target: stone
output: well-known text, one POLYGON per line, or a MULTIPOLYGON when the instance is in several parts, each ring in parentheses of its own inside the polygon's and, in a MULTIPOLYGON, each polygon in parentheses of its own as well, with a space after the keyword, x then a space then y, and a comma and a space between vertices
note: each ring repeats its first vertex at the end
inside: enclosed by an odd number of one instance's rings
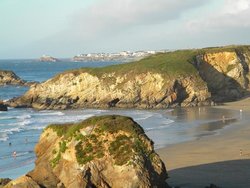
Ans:
POLYGON ((1 188, 6 185, 12 180, 8 178, 0 178, 0 188, 1 188))
POLYGON ((2 103, 4 102, 0 101, 0 111, 8 111, 8 109, 6 105, 2 103))

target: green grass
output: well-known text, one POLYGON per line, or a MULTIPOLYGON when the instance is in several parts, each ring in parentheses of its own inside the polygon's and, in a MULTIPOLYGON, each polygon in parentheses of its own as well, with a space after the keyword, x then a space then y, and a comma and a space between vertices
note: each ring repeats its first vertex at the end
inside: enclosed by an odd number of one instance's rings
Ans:
POLYGON ((57 133, 57 135, 63 140, 59 144, 59 152, 55 149, 51 152, 55 157, 51 161, 52 167, 55 167, 59 162, 63 153, 65 153, 68 148, 67 143, 73 139, 79 142, 75 147, 76 152, 76 156, 78 163, 82 165, 96 158, 100 158, 104 157, 104 144, 109 144, 109 154, 112 155, 116 165, 121 165, 125 164, 130 160, 134 153, 147 154, 146 148, 142 142, 139 138, 139 135, 144 134, 143 129, 135 122, 131 118, 117 115, 109 115, 107 116, 99 116, 90 118, 79 123, 74 124, 54 125, 50 125, 45 129, 51 129, 57 133), (131 136, 127 136, 123 134, 119 135, 110 144, 104 135, 110 134, 119 134, 120 130, 131 136), (91 134, 83 136, 80 129, 90 126, 94 128, 91 134), (104 136, 102 141, 101 136, 104 136))
MULTIPOLYGON (((207 53, 230 52, 243 52, 249 54, 250 52, 250 46, 226 46, 224 47, 216 47, 199 49, 185 50, 178 50, 173 52, 161 53, 145 58, 139 61, 123 64, 115 65, 99 68, 84 68, 73 70, 67 71, 56 76, 54 80, 58 79, 61 75, 65 74, 70 73, 77 75, 83 72, 87 72, 93 75, 100 77, 106 73, 115 73, 116 76, 120 75, 129 74, 130 78, 137 74, 150 72, 155 73, 159 73, 164 75, 168 78, 175 76, 197 75, 198 73, 197 69, 192 64, 195 60, 196 56, 207 53)), ((113 81, 112 78, 106 78, 108 83, 113 81)))
POLYGON ((122 116, 116 115, 110 115, 108 116, 98 116, 92 117, 79 123, 73 124, 54 124, 50 125, 45 129, 51 129, 56 132, 59 137, 63 137, 65 139, 69 139, 77 136, 80 130, 81 129, 85 128, 91 125, 96 127, 98 129, 95 129, 97 133, 100 133, 104 131, 111 133, 115 133, 121 130, 130 133, 135 134, 139 134, 144 133, 143 129, 135 122, 129 117, 122 116))

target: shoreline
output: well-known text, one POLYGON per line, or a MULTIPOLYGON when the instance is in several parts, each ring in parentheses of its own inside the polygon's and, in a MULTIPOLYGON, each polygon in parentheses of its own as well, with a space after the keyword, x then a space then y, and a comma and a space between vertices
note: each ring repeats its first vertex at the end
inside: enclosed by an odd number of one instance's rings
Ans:
POLYGON ((218 134, 202 137, 199 139, 171 145, 156 150, 165 164, 169 174, 168 182, 171 186, 175 186, 195 188, 209 186, 210 184, 214 184, 220 187, 232 188, 243 187, 250 187, 250 171, 249 167, 250 163, 250 128, 247 117, 250 115, 250 97, 239 101, 225 104, 221 106, 216 106, 212 108, 238 110, 238 111, 242 110, 242 114, 246 117, 230 126, 221 130, 218 134))

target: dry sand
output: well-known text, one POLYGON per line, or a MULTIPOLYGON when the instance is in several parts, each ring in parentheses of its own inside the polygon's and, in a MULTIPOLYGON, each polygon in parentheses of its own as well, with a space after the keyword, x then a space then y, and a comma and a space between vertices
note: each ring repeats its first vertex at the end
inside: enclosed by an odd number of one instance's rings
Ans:
MULTIPOLYGON (((250 188, 250 122, 247 120, 241 120, 231 127, 221 131, 219 135, 216 135, 204 137, 198 140, 186 142, 169 146, 157 151, 166 165, 170 177, 167 182, 172 186, 178 186, 182 188, 199 188, 207 186, 212 183, 224 188, 250 188)), ((245 117, 249 115, 250 120, 250 97, 240 101, 226 104, 222 106, 218 106, 218 108, 223 108, 239 110, 242 109, 245 117)))

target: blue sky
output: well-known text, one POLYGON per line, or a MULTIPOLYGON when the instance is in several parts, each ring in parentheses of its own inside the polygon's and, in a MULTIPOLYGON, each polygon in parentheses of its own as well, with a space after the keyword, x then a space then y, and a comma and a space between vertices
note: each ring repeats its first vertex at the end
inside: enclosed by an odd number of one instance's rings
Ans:
POLYGON ((41 0, 0 0, 0 58, 37 58, 44 54, 51 55, 57 57, 71 57, 79 53, 100 52, 113 52, 125 50, 151 50, 170 49, 191 48, 232 44, 250 44, 250 0, 138 0, 41 0))

